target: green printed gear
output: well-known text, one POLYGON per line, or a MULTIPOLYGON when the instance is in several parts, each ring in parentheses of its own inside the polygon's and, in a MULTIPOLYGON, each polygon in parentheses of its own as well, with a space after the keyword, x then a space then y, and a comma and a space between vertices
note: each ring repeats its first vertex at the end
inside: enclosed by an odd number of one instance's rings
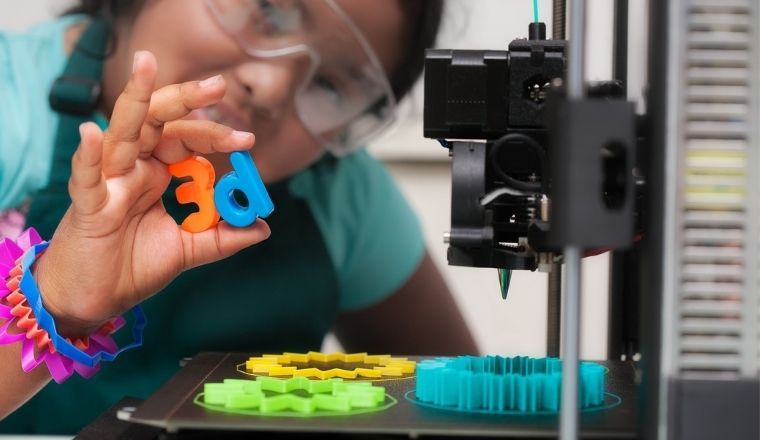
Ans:
POLYGON ((235 379, 225 379, 223 383, 204 383, 204 392, 195 397, 195 403, 208 409, 239 414, 256 415, 275 415, 303 417, 333 415, 348 415, 383 410, 395 404, 396 400, 386 395, 384 387, 375 386, 368 382, 344 382, 338 378, 326 380, 314 380, 303 377, 296 377, 288 379, 280 379, 261 376, 255 380, 235 379), (386 405, 386 396, 389 401, 386 405))

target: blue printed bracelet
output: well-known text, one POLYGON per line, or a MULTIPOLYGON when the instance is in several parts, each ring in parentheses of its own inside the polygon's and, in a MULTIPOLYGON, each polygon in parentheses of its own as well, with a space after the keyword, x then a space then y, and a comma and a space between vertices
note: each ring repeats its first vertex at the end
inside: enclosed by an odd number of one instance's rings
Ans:
POLYGON ((141 307, 137 305, 130 310, 135 318, 132 330, 133 342, 114 352, 101 350, 93 354, 89 354, 75 346, 68 340, 57 333, 54 319, 42 304, 42 298, 36 282, 31 272, 31 268, 39 254, 47 248, 49 243, 45 242, 34 246, 24 255, 22 262, 22 269, 23 273, 20 285, 37 320, 39 327, 47 331, 56 350, 66 357, 90 367, 97 365, 101 361, 112 361, 123 352, 141 346, 143 342, 143 335, 144 329, 147 324, 147 319, 141 307))

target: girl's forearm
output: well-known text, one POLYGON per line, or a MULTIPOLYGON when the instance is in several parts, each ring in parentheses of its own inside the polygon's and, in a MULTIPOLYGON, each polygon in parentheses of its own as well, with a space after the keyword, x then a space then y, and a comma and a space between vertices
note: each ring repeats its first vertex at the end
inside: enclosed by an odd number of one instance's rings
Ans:
MULTIPOLYGON (((15 343, 0 346, 0 420, 5 418, 37 393, 51 380, 51 376, 44 362, 27 373, 22 370, 22 345, 20 341, 15 343)), ((38 281, 50 281, 51 273, 42 267, 37 267, 36 274, 38 281)), ((78 327, 71 327, 71 333, 61 333, 66 337, 90 334, 86 330, 78 327)), ((7 329, 8 333, 17 334, 25 331, 15 326, 15 322, 7 329)), ((58 286, 53 282, 48 282, 48 289, 45 293, 54 294, 58 286)), ((58 324, 68 322, 63 315, 54 315, 58 324)), ((47 258, 43 254, 38 261, 42 262, 47 258)))
POLYGON ((21 343, 0 346, 0 391, 0 420, 5 418, 38 392, 50 381, 51 377, 44 365, 39 366, 28 373, 23 372, 21 365, 21 343))

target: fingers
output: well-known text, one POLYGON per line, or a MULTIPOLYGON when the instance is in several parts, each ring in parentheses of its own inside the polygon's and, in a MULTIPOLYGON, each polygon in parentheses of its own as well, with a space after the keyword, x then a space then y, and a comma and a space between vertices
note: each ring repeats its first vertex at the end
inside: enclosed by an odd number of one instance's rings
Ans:
POLYGON ((108 196, 106 183, 102 171, 103 139, 103 133, 95 123, 89 122, 81 125, 80 130, 81 142, 72 159, 72 173, 69 182, 69 191, 75 212, 85 215, 97 212, 105 205, 108 196))
POLYGON ((217 152, 229 152, 250 149, 255 140, 252 133, 236 131, 210 121, 190 121, 181 119, 194 110, 209 106, 219 101, 224 95, 226 87, 223 77, 219 75, 203 80, 170 85, 153 92, 157 69, 155 57, 148 51, 140 51, 135 54, 132 74, 124 91, 117 100, 112 114, 111 125, 105 135, 103 157, 103 174, 107 177, 124 175, 133 169, 138 158, 146 158, 152 155, 165 164, 177 163, 193 154, 207 154, 217 152))
POLYGON ((181 161, 194 154, 209 154, 217 152, 229 153, 233 151, 248 150, 254 145, 255 137, 251 132, 236 131, 226 126, 210 121, 188 120, 179 120, 166 123, 161 139, 153 152, 153 156, 167 165, 181 161))
POLYGON ((123 175, 133 168, 140 151, 140 133, 149 109, 157 72, 157 64, 155 58, 149 51, 139 51, 134 54, 133 72, 124 90, 115 103, 109 128, 105 136, 103 159, 103 165, 105 176, 123 175))
POLYGON ((192 233, 181 230, 183 244, 184 266, 183 270, 209 263, 228 257, 247 247, 258 243, 268 238, 271 232, 266 222, 259 218, 254 224, 246 228, 235 228, 225 222, 221 222, 215 227, 199 233, 192 233))
POLYGON ((193 81, 165 86, 153 93, 145 124, 142 129, 142 153, 149 153, 156 145, 160 139, 163 126, 168 122, 183 118, 194 110, 209 106, 218 102, 224 96, 226 89, 226 83, 220 74, 202 81, 193 81))

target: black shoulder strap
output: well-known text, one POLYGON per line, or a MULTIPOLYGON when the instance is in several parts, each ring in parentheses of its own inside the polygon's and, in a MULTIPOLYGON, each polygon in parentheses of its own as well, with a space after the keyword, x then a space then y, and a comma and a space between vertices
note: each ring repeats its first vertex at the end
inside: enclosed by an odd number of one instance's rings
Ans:
POLYGON ((92 120, 100 98, 102 69, 108 42, 111 36, 109 21, 95 18, 83 33, 69 59, 63 75, 56 80, 49 94, 50 105, 60 116, 54 140, 51 168, 47 187, 37 192, 32 199, 27 216, 27 224, 32 225, 45 237, 50 237, 70 204, 67 186, 71 171, 71 158, 80 140, 78 127, 81 123, 92 120))
POLYGON ((55 80, 49 95, 49 101, 52 108, 59 112, 88 116, 94 112, 99 102, 102 90, 101 83, 103 64, 112 31, 111 21, 101 17, 94 17, 82 34, 69 59, 62 75, 55 80))

